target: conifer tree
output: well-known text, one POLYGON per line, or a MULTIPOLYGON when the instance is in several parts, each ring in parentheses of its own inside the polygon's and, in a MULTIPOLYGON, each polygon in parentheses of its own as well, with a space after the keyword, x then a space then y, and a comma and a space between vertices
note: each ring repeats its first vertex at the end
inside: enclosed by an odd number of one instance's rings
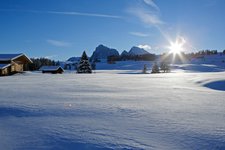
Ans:
POLYGON ((77 73, 92 73, 92 69, 87 55, 86 56, 86 52, 84 51, 81 58, 77 68, 77 73))
POLYGON ((150 73, 160 73, 159 68, 156 62, 155 62, 152 68, 152 72, 150 73))
POLYGON ((161 62, 160 67, 161 70, 165 73, 166 72, 170 72, 170 67, 168 63, 166 62, 161 62))

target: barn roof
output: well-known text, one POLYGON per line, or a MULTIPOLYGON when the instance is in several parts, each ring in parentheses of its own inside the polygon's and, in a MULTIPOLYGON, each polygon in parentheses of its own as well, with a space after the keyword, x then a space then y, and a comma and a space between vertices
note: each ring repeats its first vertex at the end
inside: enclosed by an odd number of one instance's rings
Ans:
POLYGON ((12 64, 0 64, 0 69, 3 69, 10 66, 12 64))
POLYGON ((9 61, 14 60, 22 56, 25 56, 28 60, 28 61, 32 62, 25 54, 21 53, 17 54, 0 54, 0 61, 9 61))
POLYGON ((55 71, 59 69, 63 69, 62 70, 64 69, 60 66, 43 66, 38 70, 43 71, 55 71))

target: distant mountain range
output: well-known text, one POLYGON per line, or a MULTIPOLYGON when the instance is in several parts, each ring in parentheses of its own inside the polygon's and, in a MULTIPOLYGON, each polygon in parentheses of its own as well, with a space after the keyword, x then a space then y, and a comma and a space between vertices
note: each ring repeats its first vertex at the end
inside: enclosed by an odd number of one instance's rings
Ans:
MULTIPOLYGON (((106 59, 110 56, 120 56, 119 52, 118 51, 118 50, 111 48, 108 47, 101 44, 102 45, 97 46, 95 50, 90 58, 91 60, 102 59, 106 59)), ((150 54, 150 53, 142 48, 136 47, 138 46, 133 46, 129 51, 128 53, 125 49, 121 54, 121 56, 130 56, 141 55, 150 54)), ((72 57, 67 60, 71 62, 79 61, 80 57, 72 57)))
POLYGON ((70 58, 66 61, 75 62, 80 60, 80 57, 72 57, 70 58))

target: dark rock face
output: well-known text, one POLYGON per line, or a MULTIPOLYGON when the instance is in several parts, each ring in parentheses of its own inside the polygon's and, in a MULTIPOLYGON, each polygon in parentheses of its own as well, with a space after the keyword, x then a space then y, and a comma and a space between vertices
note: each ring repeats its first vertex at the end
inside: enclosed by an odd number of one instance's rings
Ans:
POLYGON ((102 59, 106 59, 110 56, 119 56, 119 52, 115 49, 112 49, 107 47, 103 45, 99 45, 98 48, 97 46, 91 57, 91 60, 102 59))
POLYGON ((129 54, 125 49, 121 54, 122 58, 124 56, 129 56, 129 54))
POLYGON ((129 52, 129 54, 133 56, 134 55, 140 55, 151 54, 142 48, 140 48, 135 46, 131 48, 129 52))

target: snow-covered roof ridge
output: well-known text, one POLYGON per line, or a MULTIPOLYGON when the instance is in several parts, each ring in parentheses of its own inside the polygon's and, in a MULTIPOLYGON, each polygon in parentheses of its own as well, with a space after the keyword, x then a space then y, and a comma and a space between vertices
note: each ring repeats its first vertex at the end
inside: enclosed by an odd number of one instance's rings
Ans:
POLYGON ((5 68, 10 66, 12 64, 0 64, 0 69, 5 69, 5 68))
POLYGON ((17 58, 21 56, 22 55, 24 54, 20 53, 18 54, 0 54, 0 60, 12 60, 17 58))
POLYGON ((38 70, 43 71, 53 71, 57 70, 61 68, 63 71, 64 69, 60 66, 43 66, 38 70))
POLYGON ((24 56, 31 62, 33 61, 23 53, 19 53, 17 54, 0 54, 0 61, 9 61, 17 59, 19 57, 24 56))

